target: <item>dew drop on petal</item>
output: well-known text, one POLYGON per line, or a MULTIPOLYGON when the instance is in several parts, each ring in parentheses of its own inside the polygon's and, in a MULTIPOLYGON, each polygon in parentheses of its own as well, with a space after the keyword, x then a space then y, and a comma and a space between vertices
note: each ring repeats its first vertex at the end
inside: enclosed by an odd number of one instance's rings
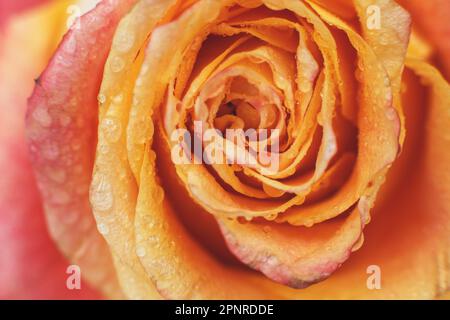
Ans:
POLYGON ((142 77, 139 77, 136 81, 136 86, 139 87, 143 85, 143 81, 142 77))
POLYGON ((315 223, 311 220, 307 220, 304 222, 304 226, 308 228, 312 227, 314 224, 315 223))
POLYGON ((123 94, 121 93, 117 95, 113 98, 113 102, 117 104, 119 104, 123 102, 123 94))
POLYGON ((109 232, 109 227, 105 224, 103 223, 99 223, 97 227, 100 234, 105 235, 107 235, 109 232))
POLYGON ((125 66, 125 62, 124 61, 121 57, 117 56, 115 57, 113 57, 111 61, 110 66, 112 72, 117 73, 123 70, 125 66))
POLYGON ((116 49, 120 52, 127 52, 132 49, 133 46, 135 41, 135 35, 127 30, 126 31, 118 31, 120 32, 116 34, 116 36, 114 40, 115 49, 116 49))
POLYGON ((140 246, 138 246, 136 250, 136 255, 139 257, 144 257, 146 255, 146 251, 144 247, 140 246))
POLYGON ((141 71, 141 75, 146 75, 144 74, 148 73, 149 69, 149 67, 146 63, 144 66, 143 64, 141 71))
POLYGON ((122 128, 120 122, 114 119, 109 118, 105 118, 102 122, 102 128, 104 131, 105 136, 108 140, 112 142, 116 142, 120 137, 122 133, 122 128))
POLYGON ((275 266, 279 264, 278 259, 274 256, 270 256, 267 260, 267 264, 270 266, 275 266))
POLYGON ((112 208, 114 200, 112 192, 112 187, 108 180, 106 176, 97 173, 94 177, 91 189, 90 198, 91 203, 94 209, 100 211, 106 211, 112 208))
POLYGON ((51 126, 52 122, 52 119, 46 108, 42 107, 38 107, 34 110, 33 114, 33 118, 43 127, 47 127, 51 126))
POLYGON ((77 45, 77 40, 75 36, 73 35, 68 37, 64 44, 64 49, 67 53, 71 54, 75 53, 77 45))
POLYGON ((102 104, 104 104, 106 101, 106 96, 103 94, 99 94, 97 98, 99 103, 102 104))
POLYGON ((108 145, 103 143, 104 144, 99 144, 98 149, 99 153, 103 154, 107 154, 109 151, 110 150, 108 145))
POLYGON ((121 172, 119 174, 119 178, 121 179, 125 179, 127 176, 127 172, 125 170, 121 170, 121 172))

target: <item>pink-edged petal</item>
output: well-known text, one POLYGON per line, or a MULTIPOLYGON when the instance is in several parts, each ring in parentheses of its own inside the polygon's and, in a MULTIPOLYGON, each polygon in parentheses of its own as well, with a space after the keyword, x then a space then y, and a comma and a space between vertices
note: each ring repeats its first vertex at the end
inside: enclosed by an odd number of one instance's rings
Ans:
POLYGON ((296 288, 302 288, 327 278, 349 257, 351 252, 359 246, 362 239, 362 229, 363 225, 358 208, 354 208, 346 219, 341 218, 319 224, 310 228, 263 222, 254 222, 242 223, 236 220, 219 219, 219 224, 229 248, 242 262, 261 272, 274 281, 296 288))
POLYGON ((41 12, 31 12, 12 19, 5 25, 0 36, 0 104, 0 170, 2 174, 0 181, 0 241, 2 245, 0 251, 0 299, 99 299, 100 295, 82 281, 80 290, 69 290, 65 284, 69 275, 65 272, 70 263, 62 256, 49 236, 39 195, 26 148, 24 121, 27 99, 34 85, 33 78, 45 64, 47 58, 46 54, 52 40, 45 36, 31 40, 30 29, 43 33, 47 27, 42 25, 42 19, 48 18, 47 14, 42 15, 41 12))
POLYGON ((101 234, 104 230, 97 227, 91 211, 88 194, 95 152, 98 106, 97 97, 106 60, 118 22, 129 10, 136 1, 132 0, 120 1, 104 0, 94 9, 82 17, 66 35, 46 69, 36 83, 33 94, 29 101, 27 116, 27 136, 31 157, 42 197, 51 235, 65 255, 84 270, 83 275, 94 285, 111 297, 120 297, 121 295, 109 250, 101 234))

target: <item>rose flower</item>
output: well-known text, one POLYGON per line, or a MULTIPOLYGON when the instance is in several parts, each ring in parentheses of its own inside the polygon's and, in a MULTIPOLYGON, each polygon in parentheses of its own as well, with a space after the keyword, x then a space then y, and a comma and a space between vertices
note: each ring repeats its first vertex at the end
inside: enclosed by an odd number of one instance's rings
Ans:
MULTIPOLYGON (((31 190, 19 204, 2 195, 1 207, 23 213, 23 223, 36 212, 35 180, 50 235, 63 255, 81 270, 82 277, 105 298, 154 299, 293 299, 332 298, 435 298, 447 293, 450 286, 450 88, 446 78, 450 64, 448 43, 450 7, 446 1, 333 0, 105 0, 88 3, 89 10, 75 20, 49 59, 68 2, 49 2, 22 23, 37 27, 47 41, 24 44, 27 32, 8 27, 3 41, 8 48, 0 56, 0 65, 15 73, 15 51, 30 67, 11 79, 1 79, 2 87, 12 88, 14 83, 28 91, 4 96, 4 112, 14 135, 2 132, 1 139, 11 146, 25 136, 29 154, 20 153, 19 162, 8 156, 3 169, 14 168, 5 185, 10 195, 23 187, 14 172, 25 172, 31 190), (32 88, 20 84, 25 75, 38 75, 27 105, 25 127, 18 125, 25 115, 11 111, 13 104, 22 104, 32 88)), ((21 235, 22 242, 33 241, 34 234, 21 235)))

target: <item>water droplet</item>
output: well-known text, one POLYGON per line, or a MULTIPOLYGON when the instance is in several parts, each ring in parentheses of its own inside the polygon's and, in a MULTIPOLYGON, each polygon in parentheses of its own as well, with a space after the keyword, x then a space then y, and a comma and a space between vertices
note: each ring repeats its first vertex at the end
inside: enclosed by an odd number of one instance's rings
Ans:
POLYGON ((274 256, 270 256, 267 260, 267 264, 270 266, 274 266, 278 265, 278 259, 274 256))
POLYGON ((125 170, 121 170, 119 174, 119 178, 124 179, 127 177, 127 172, 125 170))
POLYGON ((104 131, 105 136, 109 141, 114 142, 118 141, 121 136, 122 130, 120 122, 114 119, 109 118, 105 118, 102 122, 102 128, 104 131))
POLYGON ((119 104, 123 102, 123 94, 121 93, 119 94, 113 98, 113 102, 117 104, 119 104))
POLYGON ((304 222, 304 226, 309 228, 313 226, 314 224, 314 222, 310 220, 308 220, 304 222))
POLYGON ((103 154, 107 154, 109 151, 109 147, 108 145, 103 143, 104 144, 99 144, 98 149, 99 153, 103 154))
POLYGON ((47 127, 51 126, 52 122, 52 119, 48 111, 45 107, 38 107, 34 110, 33 115, 33 117, 41 126, 46 127, 47 127))
POLYGON ((97 98, 99 103, 102 104, 104 104, 106 101, 106 96, 103 94, 99 94, 97 98))
POLYGON ((141 75, 145 75, 149 70, 149 67, 146 63, 144 66, 143 64, 141 71, 141 75))
POLYGON ((332 138, 326 144, 325 146, 324 155, 325 158, 328 159, 334 155, 336 151, 336 145, 332 138))
POLYGON ((144 257, 146 255, 146 251, 144 247, 140 246, 138 246, 136 250, 136 255, 139 257, 144 257))
POLYGON ((113 205, 113 200, 114 200, 112 192, 112 187, 108 180, 106 176, 97 173, 94 177, 90 197, 91 203, 94 209, 100 211, 106 211, 110 209, 113 205))
POLYGON ((64 49, 67 53, 72 54, 76 51, 77 43, 76 37, 75 37, 73 33, 72 35, 68 37, 66 41, 64 43, 64 49))
POLYGON ((103 223, 99 223, 97 227, 100 234, 105 235, 107 235, 109 232, 109 227, 105 224, 103 223))
POLYGON ((271 231, 271 227, 269 226, 265 226, 264 225, 263 230, 265 233, 269 233, 271 231))
POLYGON ((67 67, 71 67, 73 62, 71 60, 73 59, 66 59, 64 55, 55 55, 54 58, 55 63, 60 66, 65 68, 67 67))
POLYGON ((117 56, 115 57, 113 57, 110 63, 110 67, 112 72, 117 73, 123 70, 125 66, 125 62, 124 61, 121 57, 117 56))
POLYGON ((133 33, 128 30, 123 29, 119 29, 119 31, 116 35, 115 39, 114 40, 114 48, 118 50, 120 52, 127 52, 132 49, 133 46, 135 41, 135 37, 134 33, 133 33))

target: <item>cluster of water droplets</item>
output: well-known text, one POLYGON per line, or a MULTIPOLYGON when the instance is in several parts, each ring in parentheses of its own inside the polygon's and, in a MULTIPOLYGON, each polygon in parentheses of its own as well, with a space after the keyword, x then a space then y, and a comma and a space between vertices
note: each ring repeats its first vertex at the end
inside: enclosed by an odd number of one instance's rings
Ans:
POLYGON ((93 179, 91 186, 90 200, 94 210, 101 211, 106 211, 110 210, 113 206, 114 198, 113 193, 113 189, 108 176, 105 174, 99 173, 95 173, 93 179))

